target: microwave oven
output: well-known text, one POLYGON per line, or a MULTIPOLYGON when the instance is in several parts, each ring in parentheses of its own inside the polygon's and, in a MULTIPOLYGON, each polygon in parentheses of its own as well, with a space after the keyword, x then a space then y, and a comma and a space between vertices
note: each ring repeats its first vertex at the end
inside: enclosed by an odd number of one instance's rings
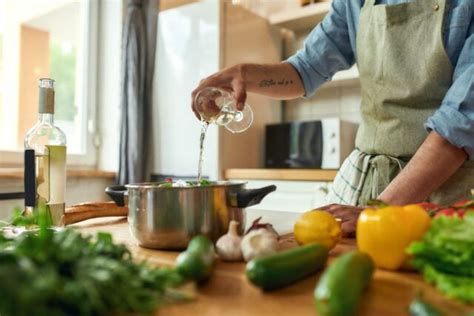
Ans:
POLYGON ((354 123, 342 120, 338 118, 326 118, 316 121, 299 121, 267 125, 265 127, 265 168, 305 168, 328 169, 338 169, 341 165, 343 161, 355 147, 355 137, 358 125, 354 123))

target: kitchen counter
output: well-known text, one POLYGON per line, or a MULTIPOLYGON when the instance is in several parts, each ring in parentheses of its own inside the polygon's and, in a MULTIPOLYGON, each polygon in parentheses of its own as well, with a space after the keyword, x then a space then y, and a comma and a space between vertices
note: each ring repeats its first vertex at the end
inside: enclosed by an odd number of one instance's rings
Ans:
MULTIPOLYGON (((194 302, 171 305, 162 308, 158 314, 171 316, 176 315, 243 315, 247 316, 258 315, 316 315, 312 295, 316 283, 320 274, 315 275, 280 290, 264 293, 249 283, 244 275, 245 263, 227 263, 218 261, 214 273, 209 282, 198 288, 198 298, 194 302)), ((423 290, 424 297, 449 315, 465 315, 473 308, 446 298, 432 287, 424 282, 418 274, 405 272, 393 272, 377 270, 374 275, 374 279, 361 301, 359 315, 379 315, 389 316, 408 315, 407 307, 417 290, 423 290)), ((125 218, 110 218, 94 219, 73 225, 84 233, 95 233, 99 231, 111 232, 116 241, 127 244, 137 260, 146 260, 151 264, 163 266, 172 266, 179 252, 153 250, 138 247, 130 236, 125 218)), ((285 212, 253 211, 249 213, 248 222, 259 216, 264 216, 264 220, 272 222, 279 232, 283 233, 291 231, 291 225, 299 214, 285 212)), ((355 243, 353 239, 345 239, 331 251, 331 260, 342 253, 355 249, 355 243)), ((290 233, 281 238, 281 248, 285 249, 297 246, 290 233)))
MULTIPOLYGON (((102 178, 113 179, 117 176, 115 172, 87 169, 67 169, 67 178, 102 178)), ((0 168, 0 179, 23 179, 24 175, 24 171, 23 168, 0 168)))
POLYGON ((224 171, 224 179, 241 179, 250 180, 254 179, 263 180, 292 180, 315 181, 333 181, 337 173, 337 170, 315 169, 282 169, 257 168, 253 169, 228 169, 224 171))

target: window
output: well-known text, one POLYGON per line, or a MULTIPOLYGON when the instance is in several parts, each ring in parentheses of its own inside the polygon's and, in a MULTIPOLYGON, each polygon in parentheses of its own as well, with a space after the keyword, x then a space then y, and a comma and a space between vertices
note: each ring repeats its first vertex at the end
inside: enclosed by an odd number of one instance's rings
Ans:
POLYGON ((2 0, 0 4, 0 136, 0 164, 11 164, 13 160, 17 161, 23 149, 23 140, 25 133, 37 122, 38 92, 37 84, 39 78, 50 77, 56 81, 55 123, 63 129, 67 136, 68 154, 74 155, 67 159, 74 164, 95 164, 95 150, 92 141, 95 123, 94 90, 96 44, 97 12, 97 1, 83 0, 2 0))

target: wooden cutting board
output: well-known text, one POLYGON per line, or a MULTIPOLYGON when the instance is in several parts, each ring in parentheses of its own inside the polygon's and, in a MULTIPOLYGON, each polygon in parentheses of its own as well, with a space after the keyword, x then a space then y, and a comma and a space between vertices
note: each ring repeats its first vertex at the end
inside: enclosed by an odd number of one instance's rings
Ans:
MULTIPOLYGON (((313 291, 320 275, 315 275, 283 289, 267 293, 262 292, 247 281, 245 274, 245 263, 229 263, 218 261, 214 273, 209 282, 199 288, 196 301, 188 303, 166 306, 159 310, 155 315, 217 315, 243 315, 247 316, 280 315, 317 315, 314 307, 313 296, 313 291)), ((392 316, 408 315, 408 306, 417 291, 422 290, 426 299, 450 316, 467 316, 468 312, 474 310, 474 306, 468 306, 447 298, 430 285, 426 284, 418 274, 407 272, 393 272, 381 270, 376 270, 373 281, 363 297, 357 315, 392 316)), ((146 260, 152 264, 160 266, 172 266, 178 253, 169 251, 162 251, 142 248, 138 246, 129 234, 128 225, 125 219, 107 219, 90 220, 73 226, 86 233, 95 233, 99 231, 111 232, 115 240, 127 244, 138 260, 146 260)), ((337 256, 348 251, 355 249, 355 241, 351 239, 345 239, 331 251, 331 258, 328 264, 337 256)), ((297 246, 291 234, 283 236, 280 241, 281 249, 286 249, 297 246)))

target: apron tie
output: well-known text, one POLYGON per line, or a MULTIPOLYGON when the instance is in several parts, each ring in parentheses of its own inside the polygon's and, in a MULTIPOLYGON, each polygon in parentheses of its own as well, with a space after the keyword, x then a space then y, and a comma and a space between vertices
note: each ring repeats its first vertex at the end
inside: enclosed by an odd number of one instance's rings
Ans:
POLYGON ((390 164, 395 163, 399 169, 397 173, 402 170, 404 163, 401 159, 387 155, 375 155, 370 161, 370 167, 373 171, 373 178, 371 190, 371 197, 375 198, 388 186, 391 181, 391 171, 390 164))

